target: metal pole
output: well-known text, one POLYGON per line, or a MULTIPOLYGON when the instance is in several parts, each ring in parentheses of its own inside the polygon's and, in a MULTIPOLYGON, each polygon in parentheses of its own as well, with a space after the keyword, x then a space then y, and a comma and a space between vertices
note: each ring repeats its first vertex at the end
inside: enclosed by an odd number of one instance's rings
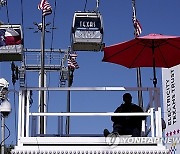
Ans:
POLYGON ((5 119, 3 115, 1 113, 1 154, 6 154, 4 153, 5 151, 5 119))
MULTIPOLYGON (((141 70, 139 66, 136 71, 137 77, 137 85, 138 87, 142 87, 141 78, 141 70)), ((138 91, 138 98, 139 106, 142 107, 143 107, 143 102, 142 91, 138 91)), ((133 15, 134 18, 136 18, 136 13, 135 0, 132 0, 133 15)), ((137 37, 137 34, 135 26, 134 29, 134 36, 137 37)))
MULTIPOLYGON (((44 87, 44 62, 45 64, 44 55, 45 53, 44 52, 45 46, 44 48, 45 44, 45 17, 46 16, 42 15, 42 24, 41 39, 41 68, 40 72, 41 78, 41 87, 44 87)), ((44 91, 41 91, 40 94, 40 112, 44 112, 44 91)), ((44 118, 42 115, 40 118, 40 134, 44 134, 44 118)))
MULTIPOLYGON (((70 118, 71 117, 67 116, 66 121, 66 134, 69 134, 70 132, 70 118)), ((67 93, 67 113, 70 112, 70 90, 68 90, 67 93)), ((68 87, 72 86, 70 84, 70 70, 68 70, 68 87)))
POLYGON ((156 66, 155 62, 154 49, 155 51, 154 40, 152 40, 152 47, 153 61, 153 83, 155 88, 157 84, 156 71, 155 66, 156 66))
MULTIPOLYGON (((137 85, 138 87, 142 87, 141 78, 141 71, 140 66, 139 69, 138 67, 136 71, 137 73, 137 85)), ((143 102, 142 91, 138 91, 138 94, 139 106, 143 108, 143 102)))
POLYGON ((96 9, 100 8, 99 7, 100 0, 97 0, 96 5, 96 9))

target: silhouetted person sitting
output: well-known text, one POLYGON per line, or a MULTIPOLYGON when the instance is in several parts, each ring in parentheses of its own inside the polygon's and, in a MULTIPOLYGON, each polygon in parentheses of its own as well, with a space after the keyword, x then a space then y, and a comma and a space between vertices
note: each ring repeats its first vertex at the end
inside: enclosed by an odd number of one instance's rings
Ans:
MULTIPOLYGON (((112 116, 111 119, 114 123, 113 124, 113 132, 111 133, 118 133, 120 135, 132 135, 134 137, 142 136, 141 135, 142 120, 145 120, 145 116, 112 116)), ((142 108, 137 105, 132 103, 132 97, 130 93, 126 93, 123 95, 123 99, 124 103, 119 106, 115 111, 114 113, 122 113, 139 112, 143 112, 142 108)), ((107 137, 110 133, 106 128, 104 131, 104 136, 107 137)))

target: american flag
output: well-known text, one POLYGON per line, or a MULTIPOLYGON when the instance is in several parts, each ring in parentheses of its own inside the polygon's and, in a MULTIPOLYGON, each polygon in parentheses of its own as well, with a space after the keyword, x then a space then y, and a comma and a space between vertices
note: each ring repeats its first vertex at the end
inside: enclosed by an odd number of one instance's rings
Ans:
POLYGON ((40 11, 41 9, 43 13, 43 17, 44 16, 48 15, 52 13, 52 9, 50 4, 49 4, 47 0, 41 0, 40 5, 39 3, 38 8, 40 11))
POLYGON ((69 54, 68 63, 68 68, 72 69, 75 70, 73 69, 78 69, 79 67, 78 63, 76 62, 77 54, 75 53, 71 53, 73 54, 69 54))
POLYGON ((142 32, 142 28, 139 21, 134 17, 133 17, 132 21, 133 19, 133 23, 135 30, 135 35, 138 37, 142 32))

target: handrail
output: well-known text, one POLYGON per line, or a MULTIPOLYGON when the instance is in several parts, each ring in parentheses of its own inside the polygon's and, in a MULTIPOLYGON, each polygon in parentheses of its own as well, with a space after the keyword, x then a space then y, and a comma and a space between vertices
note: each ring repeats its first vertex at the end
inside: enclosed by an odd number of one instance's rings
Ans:
POLYGON ((144 113, 140 112, 132 113, 115 113, 111 112, 101 113, 96 112, 86 113, 87 112, 81 113, 83 112, 79 113, 75 112, 77 113, 69 113, 65 112, 67 113, 29 113, 30 116, 149 116, 152 114, 150 113, 144 113))
POLYGON ((70 91, 68 90, 73 91, 149 91, 153 90, 155 91, 159 91, 159 88, 145 87, 139 87, 141 88, 133 87, 124 87, 121 86, 117 87, 23 87, 19 90, 27 90, 42 91, 70 91))

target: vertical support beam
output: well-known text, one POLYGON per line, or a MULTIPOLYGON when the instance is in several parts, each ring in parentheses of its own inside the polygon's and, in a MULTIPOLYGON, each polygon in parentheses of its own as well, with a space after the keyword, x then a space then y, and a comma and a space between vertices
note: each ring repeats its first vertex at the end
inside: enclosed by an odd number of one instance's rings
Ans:
MULTIPOLYGON (((67 92, 67 112, 71 112, 71 99, 70 101, 71 96, 71 92, 69 89, 67 92)), ((70 116, 67 116, 66 119, 66 134, 69 134, 70 132, 70 116)), ((70 79, 71 74, 69 74, 74 72, 71 72, 69 68, 68 69, 68 87, 71 87, 72 83, 71 82, 73 81, 70 81, 74 79, 70 79)), ((71 49, 70 46, 67 52, 67 56, 69 56, 70 51, 71 53, 71 49)))
POLYGON ((21 90, 19 93, 19 102, 18 115, 18 138, 17 138, 18 140, 17 144, 18 142, 18 147, 20 143, 21 142, 19 142, 22 135, 21 133, 22 131, 22 103, 23 99, 22 92, 21 90))
POLYGON ((5 154, 5 116, 4 118, 3 114, 1 114, 1 154, 5 154))
POLYGON ((61 136, 63 135, 63 116, 58 116, 58 135, 61 136))
POLYGON ((27 102, 26 109, 26 137, 29 137, 29 105, 30 95, 30 91, 27 91, 27 95, 26 102, 27 102))
POLYGON ((22 112, 21 117, 22 121, 21 122, 21 137, 24 137, 24 128, 25 114, 25 91, 22 91, 22 97, 21 101, 22 99, 21 103, 22 101, 21 110, 21 114, 22 112))
MULTIPOLYGON (((47 102, 46 98, 47 94, 47 91, 44 91, 44 112, 47 112, 47 102)), ((44 75, 44 86, 47 87, 47 73, 45 70, 44 75)), ((44 134, 46 134, 46 130, 47 120, 46 121, 47 117, 48 116, 44 116, 44 134)))
MULTIPOLYGON (((41 96, 41 92, 43 93, 44 99, 43 97, 44 102, 43 106, 44 108, 44 112, 47 112, 47 108, 46 97, 46 91, 40 91, 39 92, 39 105, 38 103, 39 107, 38 105, 38 111, 41 112, 41 99, 42 101, 41 96)), ((41 134, 40 129, 41 125, 42 125, 40 120, 41 118, 41 116, 38 116, 38 125, 39 123, 38 128, 38 133, 41 134)), ((44 130, 44 134, 46 134, 46 117, 43 117, 44 121, 43 119, 44 122, 43 125, 44 130)), ((44 87, 46 87, 46 83, 47 79, 46 81, 47 77, 45 70, 44 72, 44 76, 43 74, 44 78, 44 87)), ((39 87, 41 87, 41 72, 39 75, 39 87)))
POLYGON ((159 137, 159 124, 158 111, 155 111, 155 118, 156 132, 156 137, 159 137))
POLYGON ((158 133, 159 131, 159 136, 161 139, 162 135, 162 120, 161 113, 161 109, 162 108, 158 107, 158 118, 159 124, 159 128, 158 133))
MULTIPOLYGON (((45 61, 44 57, 45 53, 44 54, 45 50, 44 52, 45 46, 45 17, 46 16, 42 15, 42 29, 41 33, 42 31, 41 38, 41 71, 40 69, 41 73, 40 72, 41 76, 41 80, 40 84, 41 83, 40 87, 44 87, 44 65, 45 61)), ((44 110, 44 91, 40 91, 40 112, 42 112, 43 114, 44 110)), ((44 134, 44 117, 42 116, 40 116, 40 134, 44 134)))
POLYGON ((141 132, 141 136, 144 136, 145 135, 146 127, 145 120, 142 120, 142 125, 141 132))
MULTIPOLYGON (((70 97, 71 92, 69 89, 67 92, 67 112, 70 112, 71 111, 70 104, 70 99, 71 95, 70 97)), ((70 132, 70 116, 67 116, 66 119, 66 134, 69 134, 70 132)), ((68 87, 70 87, 70 71, 68 68, 68 87)))
POLYGON ((35 137, 37 134, 37 116, 32 116, 32 122, 31 133, 31 137, 35 137))
POLYGON ((151 120, 150 124, 151 122, 151 136, 154 137, 155 137, 154 130, 154 109, 152 108, 150 110, 151 116, 150 120, 151 120))

